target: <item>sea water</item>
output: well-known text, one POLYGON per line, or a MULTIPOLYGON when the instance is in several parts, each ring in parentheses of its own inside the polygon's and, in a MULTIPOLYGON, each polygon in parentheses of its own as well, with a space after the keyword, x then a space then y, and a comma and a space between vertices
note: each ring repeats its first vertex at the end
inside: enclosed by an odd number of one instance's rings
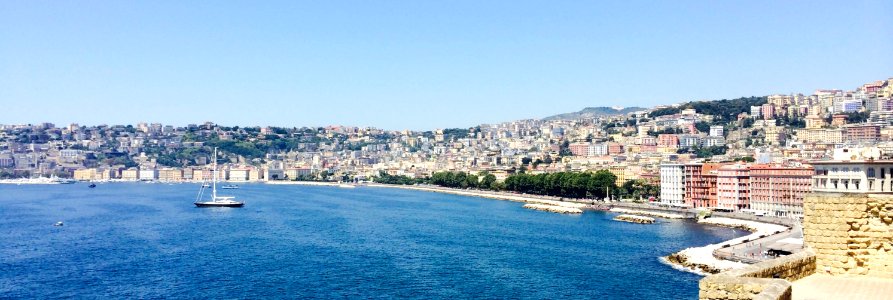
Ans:
POLYGON ((243 208, 197 208, 192 204, 199 189, 199 184, 107 183, 92 189, 83 183, 68 185, 0 185, 0 298, 359 298, 505 298, 556 299, 560 298, 649 299, 697 298, 699 275, 679 271, 660 262, 657 258, 685 248, 718 242, 747 234, 743 231, 699 225, 691 221, 658 219, 658 223, 649 225, 612 221, 613 213, 587 211, 581 215, 566 215, 523 209, 521 203, 389 188, 361 187, 353 189, 319 186, 244 184, 240 189, 219 191, 247 203, 243 208), (52 226, 60 220, 65 226, 52 226))

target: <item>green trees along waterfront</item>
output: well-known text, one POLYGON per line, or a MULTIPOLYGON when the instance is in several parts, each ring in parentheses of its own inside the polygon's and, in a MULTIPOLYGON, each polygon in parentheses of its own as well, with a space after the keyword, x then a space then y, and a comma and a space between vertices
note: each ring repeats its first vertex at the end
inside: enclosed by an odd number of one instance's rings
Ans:
POLYGON ((657 196, 659 189, 656 185, 651 185, 642 180, 629 180, 620 186, 616 185, 616 176, 607 170, 601 170, 594 172, 563 172, 536 174, 529 174, 521 173, 510 175, 502 182, 497 181, 495 176, 487 172, 482 172, 476 175, 463 172, 437 172, 428 177, 415 179, 400 175, 396 177, 383 172, 373 180, 378 183, 411 185, 412 184, 429 184, 452 188, 503 191, 507 191, 531 194, 573 198, 592 198, 601 199, 606 198, 609 194, 615 199, 620 197, 638 199, 657 196))

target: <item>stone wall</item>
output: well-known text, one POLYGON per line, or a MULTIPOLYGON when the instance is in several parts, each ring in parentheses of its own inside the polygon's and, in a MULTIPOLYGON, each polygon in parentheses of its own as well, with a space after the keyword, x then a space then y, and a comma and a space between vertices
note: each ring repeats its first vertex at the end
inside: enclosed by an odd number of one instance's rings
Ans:
POLYGON ((791 282, 815 273, 816 254, 809 249, 799 253, 747 266, 741 269, 732 270, 703 278, 699 283, 699 299, 791 299, 791 282))
POLYGON ((813 193, 806 196, 804 200, 804 241, 807 247, 814 249, 816 256, 817 273, 836 275, 864 275, 885 278, 893 278, 893 195, 886 195, 813 193))

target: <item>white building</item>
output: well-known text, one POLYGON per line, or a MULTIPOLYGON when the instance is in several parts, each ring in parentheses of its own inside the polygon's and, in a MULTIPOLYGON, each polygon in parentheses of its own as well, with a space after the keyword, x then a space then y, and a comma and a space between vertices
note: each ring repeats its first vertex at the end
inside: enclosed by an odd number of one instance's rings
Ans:
POLYGON ((684 188, 684 164, 660 164, 660 187, 661 191, 660 196, 660 202, 666 204, 677 206, 683 206, 684 188))
POLYGON ((590 145, 589 144, 587 151, 588 156, 600 156, 607 155, 608 153, 608 147, 607 143, 595 143, 590 145))
POLYGON ((750 111, 751 117, 757 118, 761 117, 762 113, 762 107, 760 106, 751 106, 750 111))
POLYGON ((724 130, 723 126, 719 125, 713 125, 715 126, 710 126, 709 136, 714 137, 723 137, 724 135, 724 130))
POLYGON ((141 180, 147 181, 156 180, 158 179, 158 170, 154 169, 140 169, 139 172, 138 179, 141 180))
POLYGON ((882 159, 881 151, 875 147, 868 148, 844 148, 834 149, 833 160, 819 161, 814 161, 815 174, 813 178, 813 191, 818 192, 849 193, 893 193, 893 160, 887 159, 882 159))

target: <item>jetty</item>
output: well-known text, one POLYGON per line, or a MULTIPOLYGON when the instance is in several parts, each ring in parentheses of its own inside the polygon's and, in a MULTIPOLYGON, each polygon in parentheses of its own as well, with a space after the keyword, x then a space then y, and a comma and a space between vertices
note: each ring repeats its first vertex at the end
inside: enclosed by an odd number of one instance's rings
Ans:
POLYGON ((523 208, 551 212, 555 213, 570 214, 580 214, 584 211, 578 208, 561 206, 544 204, 536 204, 530 203, 523 205, 523 208))
POLYGON ((656 221, 655 220, 654 218, 642 216, 623 214, 624 215, 619 215, 615 217, 614 216, 614 220, 619 221, 635 223, 642 224, 652 224, 656 221))

